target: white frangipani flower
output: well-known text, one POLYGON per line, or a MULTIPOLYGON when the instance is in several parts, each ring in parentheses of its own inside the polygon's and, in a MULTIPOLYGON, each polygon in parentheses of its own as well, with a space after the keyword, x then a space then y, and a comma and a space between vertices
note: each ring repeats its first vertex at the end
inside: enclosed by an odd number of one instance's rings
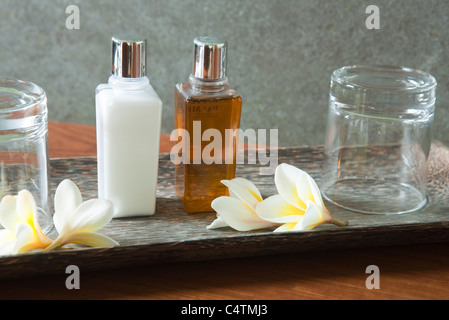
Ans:
POLYGON ((243 178, 236 178, 232 180, 222 180, 221 182, 228 187, 230 196, 224 196, 214 199, 211 204, 212 208, 217 212, 217 218, 206 229, 212 229, 229 226, 239 231, 246 231, 270 227, 274 225, 273 223, 264 220, 257 216, 255 209, 258 203, 262 202, 262 197, 259 191, 255 185, 249 181, 243 178))
POLYGON ((113 205, 111 201, 99 199, 93 199, 83 202, 80 190, 71 180, 66 179, 59 184, 56 191, 54 200, 55 212, 53 220, 55 227, 59 234, 50 246, 44 249, 44 251, 49 251, 63 246, 70 243, 78 243, 90 246, 118 246, 117 242, 105 235, 100 234, 96 232, 110 222, 113 216, 113 205))
POLYGON ((324 205, 319 188, 312 177, 306 172, 291 165, 283 163, 279 165, 275 172, 275 184, 279 194, 269 197, 257 205, 256 210, 257 215, 263 219, 270 222, 283 224, 274 232, 288 231, 309 230, 319 225, 326 223, 330 223, 345 227, 349 222, 339 220, 333 217, 324 205))
POLYGON ((0 231, 0 255, 7 255, 23 253, 33 249, 43 249, 49 245, 51 241, 42 231, 38 222, 38 213, 35 201, 31 193, 27 190, 21 190, 17 196, 7 195, 3 197, 0 203, 0 224, 5 228, 0 231))
POLYGON ((0 256, 24 253, 34 249, 40 249, 44 252, 59 248, 70 243, 78 243, 93 246, 117 246, 117 242, 106 236, 95 232, 100 229, 111 221, 113 212, 113 203, 107 200, 92 199, 83 203, 81 194, 77 186, 70 180, 64 180, 59 185, 55 194, 55 213, 53 219, 56 230, 59 232, 59 236, 53 241, 43 234, 38 222, 37 216, 38 212, 35 201, 31 193, 27 190, 20 191, 17 196, 5 195, 0 203, 0 224, 5 228, 0 230, 0 256))
POLYGON ((217 219, 206 228, 211 229, 229 226, 239 231, 246 231, 277 226, 274 232, 310 230, 321 224, 328 223, 344 226, 348 225, 348 221, 341 221, 333 217, 325 206, 319 189, 313 178, 304 171, 289 164, 281 164, 276 168, 274 180, 278 193, 263 200, 259 190, 248 180, 241 178, 221 181, 229 188, 230 197, 219 197, 212 202, 212 207, 217 213, 217 219))

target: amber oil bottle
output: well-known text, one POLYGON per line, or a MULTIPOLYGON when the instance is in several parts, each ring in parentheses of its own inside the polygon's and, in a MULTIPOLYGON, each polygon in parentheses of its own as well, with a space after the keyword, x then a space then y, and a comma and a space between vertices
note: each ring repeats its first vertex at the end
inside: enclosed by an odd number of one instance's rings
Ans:
POLYGON ((227 45, 225 40, 215 37, 199 37, 194 39, 194 57, 193 72, 189 78, 189 82, 177 84, 175 88, 175 128, 185 132, 182 142, 184 160, 175 167, 176 194, 183 204, 184 211, 191 213, 213 211, 210 204, 215 198, 229 194, 227 188, 219 181, 234 179, 236 169, 236 157, 241 113, 242 99, 234 90, 229 87, 226 72, 227 45))

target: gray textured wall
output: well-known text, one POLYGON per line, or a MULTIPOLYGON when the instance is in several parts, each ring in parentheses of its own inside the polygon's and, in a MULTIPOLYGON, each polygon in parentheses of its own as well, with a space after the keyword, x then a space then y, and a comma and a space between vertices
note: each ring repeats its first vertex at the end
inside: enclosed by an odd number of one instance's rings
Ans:
POLYGON ((48 0, 0 0, 0 76, 9 76, 35 82, 43 87, 48 94, 50 120, 95 124, 94 90, 96 86, 107 81, 110 68, 110 37, 115 33, 136 32, 147 36, 149 47, 149 78, 164 103, 163 131, 169 133, 173 128, 173 89, 176 82, 187 81, 192 66, 192 39, 199 35, 218 35, 227 38, 229 46, 228 74, 230 83, 244 98, 242 128, 279 128, 279 142, 281 146, 323 144, 328 100, 329 79, 333 70, 345 65, 360 64, 392 64, 413 67, 433 74, 439 82, 436 119, 434 137, 449 144, 448 98, 449 72, 449 0, 285 0, 281 1, 267 0, 48 0), (372 3, 380 8, 381 30, 367 30, 365 9, 372 3), (81 15, 80 30, 66 29, 66 7, 71 4, 78 5, 81 15))

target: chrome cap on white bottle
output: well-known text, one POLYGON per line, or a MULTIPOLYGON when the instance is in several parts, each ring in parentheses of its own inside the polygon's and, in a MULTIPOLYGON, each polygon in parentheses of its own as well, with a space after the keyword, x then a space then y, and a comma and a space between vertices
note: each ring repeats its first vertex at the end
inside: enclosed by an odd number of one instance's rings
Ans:
POLYGON ((119 35, 112 37, 112 74, 119 77, 130 78, 138 78, 146 76, 146 38, 136 35, 119 35))
POLYGON ((210 36, 203 37, 198 37, 194 39, 194 56, 193 77, 204 80, 221 80, 226 78, 226 73, 227 61, 226 52, 227 44, 225 40, 221 38, 210 36))

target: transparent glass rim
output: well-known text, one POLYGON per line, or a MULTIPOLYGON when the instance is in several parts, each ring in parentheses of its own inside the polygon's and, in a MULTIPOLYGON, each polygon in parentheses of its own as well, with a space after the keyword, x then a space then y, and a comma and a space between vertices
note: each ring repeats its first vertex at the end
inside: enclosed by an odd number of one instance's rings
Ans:
MULTIPOLYGON (((0 114, 8 114, 13 111, 24 110, 46 101, 46 93, 41 87, 32 82, 11 78, 0 78, 0 114)), ((23 116, 26 116, 25 112, 23 116)))
POLYGON ((332 183, 321 186, 322 191, 322 195, 326 200, 335 205, 346 210, 371 215, 399 215, 417 212, 425 207, 429 202, 428 196, 425 188, 420 190, 418 187, 407 183, 399 182, 392 180, 384 180, 360 178, 354 177, 356 178, 347 178, 336 181, 332 183), (345 201, 337 199, 330 195, 331 191, 335 188, 337 184, 346 183, 356 183, 361 181, 372 182, 388 186, 392 189, 400 187, 398 188, 406 189, 413 192, 419 199, 412 202, 403 203, 401 206, 393 209, 383 209, 375 210, 371 208, 369 209, 366 207, 362 208, 357 204, 345 204, 345 201))
POLYGON ((14 132, 18 130, 37 130, 46 125, 47 117, 47 97, 45 91, 39 86, 32 82, 20 80, 12 78, 0 78, 0 132, 14 132))
POLYGON ((334 71, 331 77, 332 81, 348 88, 352 90, 365 92, 368 91, 385 91, 391 94, 398 93, 420 93, 435 90, 437 83, 436 79, 430 74, 426 72, 411 68, 402 66, 386 65, 354 65, 343 67, 334 71), (401 84, 397 79, 405 79, 401 86, 387 85, 387 83, 394 84, 401 84))

